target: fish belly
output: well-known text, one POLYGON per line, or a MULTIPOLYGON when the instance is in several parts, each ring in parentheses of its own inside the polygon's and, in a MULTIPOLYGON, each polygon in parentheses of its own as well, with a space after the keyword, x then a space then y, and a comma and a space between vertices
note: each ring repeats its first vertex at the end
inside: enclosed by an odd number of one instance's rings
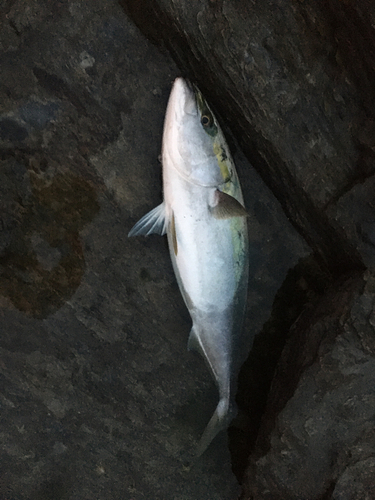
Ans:
POLYGON ((208 188, 195 187, 188 193, 172 208, 177 244, 177 251, 170 245, 171 256, 177 270, 183 288, 190 300, 187 304, 188 308, 192 305, 202 311, 224 310, 229 306, 233 299, 236 287, 235 264, 235 257, 230 219, 224 220, 215 219, 210 212, 208 188))
POLYGON ((192 334, 198 342, 198 348, 206 359, 218 384, 220 392, 225 392, 230 376, 232 330, 233 322, 233 304, 236 293, 235 258, 230 220, 217 220, 212 216, 209 205, 210 193, 208 188, 189 184, 173 190, 174 194, 179 192, 178 203, 170 204, 174 219, 175 235, 177 246, 172 245, 172 236, 168 230, 170 253, 178 283, 193 322, 192 334))

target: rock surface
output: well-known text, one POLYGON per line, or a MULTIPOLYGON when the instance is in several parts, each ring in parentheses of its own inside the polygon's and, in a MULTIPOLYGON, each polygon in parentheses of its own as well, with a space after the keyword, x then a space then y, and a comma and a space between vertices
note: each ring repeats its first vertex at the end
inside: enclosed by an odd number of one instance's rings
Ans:
POLYGON ((0 7, 0 296, 1 318, 0 353, 0 500, 119 499, 234 499, 239 491, 230 463, 241 480, 250 453, 242 494, 242 499, 362 499, 375 497, 372 477, 375 471, 374 414, 374 250, 375 12, 372 0, 239 1, 213 0, 121 0, 121 4, 144 34, 162 47, 157 49, 138 31, 115 0, 6 0, 0 7), (198 461, 191 454, 217 402, 216 390, 201 359, 185 351, 191 323, 176 284, 163 238, 127 239, 127 232, 137 219, 161 201, 161 170, 158 162, 164 113, 172 80, 181 73, 196 80, 223 125, 236 161, 249 214, 250 274, 247 325, 249 339, 262 330, 240 377, 238 398, 240 413, 230 430, 230 457, 224 432, 198 461), (256 170, 248 163, 228 130, 228 125, 256 170), (178 68, 164 49, 170 49, 178 68))
MULTIPOLYGON (((46 0, 7 0, 0 5, 0 299, 1 324, 0 347, 0 500, 36 500, 187 499, 233 500, 239 489, 232 471, 224 432, 201 459, 194 461, 191 454, 217 402, 217 393, 202 360, 185 350, 191 323, 176 285, 164 239, 158 237, 127 239, 127 232, 138 218, 161 201, 161 170, 158 162, 164 113, 172 81, 181 73, 169 56, 149 43, 127 18, 117 2, 105 0, 50 1, 46 0)), ((249 310, 246 327, 250 337, 259 332, 270 314, 273 298, 290 268, 310 250, 291 226, 278 203, 229 137, 244 189, 251 237, 251 275, 249 287, 249 310)))
MULTIPOLYGON (((127 0, 121 2, 144 32, 169 48, 183 67, 204 89, 208 89, 213 103, 227 120, 248 157, 280 202, 288 217, 308 242, 321 262, 325 264, 336 274, 361 265, 364 259, 368 265, 374 265, 372 223, 365 217, 357 222, 352 220, 352 207, 340 202, 343 196, 352 192, 357 185, 373 178, 375 170, 373 145, 374 89, 375 74, 373 62, 375 46, 373 25, 374 7, 372 2, 313 1, 291 2, 287 0, 239 2, 201 0, 196 2, 165 0, 127 0), (356 78, 351 78, 354 66, 356 78)), ((372 192, 369 186, 361 192, 362 202, 371 204, 372 192)))
POLYGON ((375 280, 374 273, 367 272, 364 277, 355 275, 334 286, 314 307, 307 310, 294 325, 277 369, 256 445, 251 458, 246 478, 243 499, 316 499, 320 498, 345 499, 375 498, 374 468, 375 432, 373 424, 375 416, 375 280))
MULTIPOLYGON (((291 222, 310 245, 326 279, 325 292, 320 300, 313 292, 309 305, 292 329, 275 374, 260 428, 255 425, 247 446, 251 450, 250 463, 244 484, 243 498, 264 499, 373 498, 374 438, 372 430, 374 418, 373 283, 373 271, 375 263, 374 198, 375 160, 374 142, 375 122, 375 6, 371 0, 287 1, 218 1, 122 0, 122 4, 143 32, 155 41, 168 47, 178 63, 210 96, 215 108, 227 121, 247 156, 280 203, 291 222)), ((278 355, 269 339, 261 350, 265 360, 267 349, 275 360, 278 355)), ((273 378, 272 362, 268 369, 260 368, 258 378, 273 378)), ((270 319, 267 336, 282 337, 270 319)), ((241 396, 253 398, 254 379, 241 396)), ((275 301, 273 315, 283 301, 280 295, 275 301)), ((249 359, 259 368, 254 352, 249 359)), ((248 419, 254 417, 249 403, 248 419)))

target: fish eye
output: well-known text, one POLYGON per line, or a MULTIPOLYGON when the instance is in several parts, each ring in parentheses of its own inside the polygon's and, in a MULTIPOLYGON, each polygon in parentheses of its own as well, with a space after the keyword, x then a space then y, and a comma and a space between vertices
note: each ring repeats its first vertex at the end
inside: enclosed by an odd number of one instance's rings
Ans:
POLYGON ((212 116, 208 114, 203 114, 201 118, 201 123, 204 128, 208 128, 212 126, 213 122, 213 120, 212 116))

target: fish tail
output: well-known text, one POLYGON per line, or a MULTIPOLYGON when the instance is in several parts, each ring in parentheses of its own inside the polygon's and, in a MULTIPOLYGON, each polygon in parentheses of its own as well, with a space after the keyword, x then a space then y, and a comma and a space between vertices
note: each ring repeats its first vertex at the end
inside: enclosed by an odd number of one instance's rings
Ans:
POLYGON ((230 402, 229 398, 225 397, 222 397, 219 402, 214 413, 211 418, 201 438, 197 448, 196 454, 198 457, 202 455, 219 432, 227 428, 229 424, 234 417, 236 413, 236 409, 235 405, 230 402))

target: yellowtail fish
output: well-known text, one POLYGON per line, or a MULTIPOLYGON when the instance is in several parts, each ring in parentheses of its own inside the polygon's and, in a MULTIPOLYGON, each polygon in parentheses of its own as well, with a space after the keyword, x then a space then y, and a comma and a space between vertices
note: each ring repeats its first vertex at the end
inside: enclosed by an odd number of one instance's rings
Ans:
POLYGON ((215 411, 204 432, 196 454, 203 453, 217 433, 229 425, 235 407, 234 400, 238 370, 244 356, 244 340, 242 329, 247 293, 248 271, 248 241, 246 215, 240 186, 235 167, 223 134, 211 110, 199 91, 182 78, 177 78, 173 85, 167 108, 164 126, 162 150, 164 201, 136 223, 129 233, 130 236, 167 233, 171 258, 179 287, 193 322, 187 347, 199 351, 206 361, 218 386, 220 400, 215 411))

